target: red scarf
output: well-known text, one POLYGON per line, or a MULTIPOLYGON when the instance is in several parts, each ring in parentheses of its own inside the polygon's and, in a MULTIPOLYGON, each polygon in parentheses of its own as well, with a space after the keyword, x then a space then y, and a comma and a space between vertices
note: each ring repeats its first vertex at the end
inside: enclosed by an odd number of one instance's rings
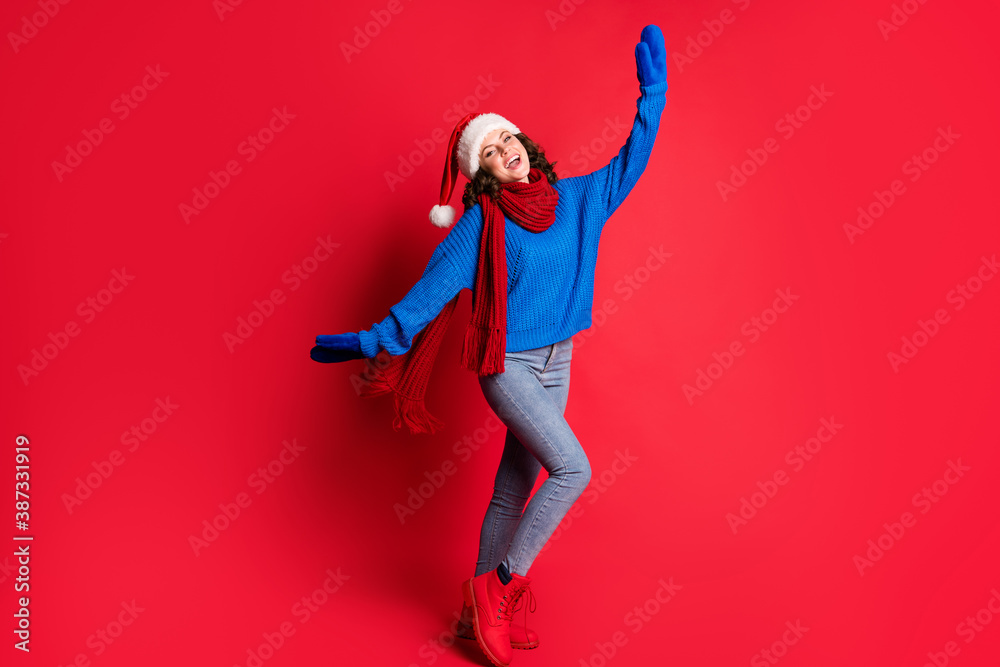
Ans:
MULTIPOLYGON (((529 169, 528 182, 502 183, 499 201, 495 201, 486 192, 479 195, 484 221, 476 277, 474 282, 472 315, 465 336, 461 360, 462 366, 483 376, 503 372, 506 347, 507 271, 504 237, 504 215, 527 230, 538 234, 553 224, 558 194, 538 168, 529 169)), ((414 338, 410 349, 402 355, 391 357, 383 348, 374 359, 366 359, 362 378, 368 382, 358 393, 365 398, 393 392, 396 414, 393 423, 394 430, 399 430, 404 421, 413 433, 433 433, 444 424, 428 413, 424 404, 425 391, 437 353, 460 294, 444 306, 441 312, 414 338)))

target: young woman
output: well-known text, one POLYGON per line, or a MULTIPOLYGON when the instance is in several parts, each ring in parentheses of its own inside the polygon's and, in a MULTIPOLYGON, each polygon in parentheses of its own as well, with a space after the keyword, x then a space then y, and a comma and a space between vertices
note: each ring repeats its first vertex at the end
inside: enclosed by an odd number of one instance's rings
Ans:
POLYGON ((590 481, 591 469, 585 452, 564 417, 568 394, 573 334, 590 327, 595 266, 602 227, 637 182, 647 163, 665 104, 666 60, 662 33, 656 25, 644 27, 635 51, 640 92, 632 131, 618 154, 604 167, 586 175, 558 179, 541 148, 507 119, 492 113, 466 116, 456 127, 449 143, 439 205, 432 207, 431 222, 452 229, 434 251, 421 278, 383 321, 361 332, 318 336, 310 356, 321 363, 366 358, 366 384, 361 395, 394 394, 397 430, 404 421, 413 432, 433 432, 442 425, 423 406, 425 389, 436 352, 463 287, 473 291, 473 308, 462 351, 462 366, 476 372, 484 397, 507 429, 493 492, 483 521, 475 576, 464 582, 461 636, 474 637, 493 664, 506 667, 512 658, 512 648, 535 648, 538 635, 525 627, 511 627, 512 616, 530 593, 527 572, 547 540, 590 481), (465 212, 452 227, 455 213, 448 204, 460 169, 468 180, 463 197, 465 212), (529 501, 528 497, 542 467, 549 475, 529 501))

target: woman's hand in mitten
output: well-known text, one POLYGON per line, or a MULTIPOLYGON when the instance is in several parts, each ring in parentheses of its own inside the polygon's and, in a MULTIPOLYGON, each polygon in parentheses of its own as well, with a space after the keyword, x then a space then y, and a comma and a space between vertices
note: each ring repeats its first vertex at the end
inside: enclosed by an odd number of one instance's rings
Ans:
POLYGON ((341 362, 356 359, 364 358, 360 345, 360 339, 357 333, 350 332, 345 334, 327 335, 320 335, 316 337, 316 346, 311 349, 310 356, 313 360, 323 363, 341 362))
POLYGON ((641 86, 649 86, 666 81, 666 60, 664 40, 661 30, 658 26, 651 24, 644 27, 641 32, 640 41, 636 46, 635 53, 637 68, 637 76, 641 86))

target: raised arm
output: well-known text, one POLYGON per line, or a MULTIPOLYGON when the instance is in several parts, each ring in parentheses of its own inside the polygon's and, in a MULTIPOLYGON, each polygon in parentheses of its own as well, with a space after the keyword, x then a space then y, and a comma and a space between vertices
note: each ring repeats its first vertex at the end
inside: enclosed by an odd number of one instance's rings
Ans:
POLYGON ((658 129, 661 114, 665 106, 665 93, 667 89, 665 48, 662 33, 656 25, 648 25, 641 31, 641 41, 636 45, 635 53, 640 92, 637 102, 637 110, 632 129, 625 144, 606 166, 588 176, 594 179, 601 196, 601 203, 605 220, 617 209, 634 186, 647 165, 658 129))

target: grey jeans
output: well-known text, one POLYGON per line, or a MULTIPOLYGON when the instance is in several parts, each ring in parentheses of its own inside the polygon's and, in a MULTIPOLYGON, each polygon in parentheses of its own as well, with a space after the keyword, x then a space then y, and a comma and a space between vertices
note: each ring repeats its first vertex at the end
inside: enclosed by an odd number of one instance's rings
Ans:
POLYGON ((525 576, 537 555, 565 515, 586 488, 591 476, 591 468, 585 452, 564 417, 568 395, 573 341, 569 339, 531 350, 505 353, 505 373, 478 377, 488 404, 508 428, 492 494, 481 530, 479 554, 475 572, 477 576, 497 568, 502 561, 509 572, 525 576), (528 503, 528 497, 543 466, 549 475, 528 503))

